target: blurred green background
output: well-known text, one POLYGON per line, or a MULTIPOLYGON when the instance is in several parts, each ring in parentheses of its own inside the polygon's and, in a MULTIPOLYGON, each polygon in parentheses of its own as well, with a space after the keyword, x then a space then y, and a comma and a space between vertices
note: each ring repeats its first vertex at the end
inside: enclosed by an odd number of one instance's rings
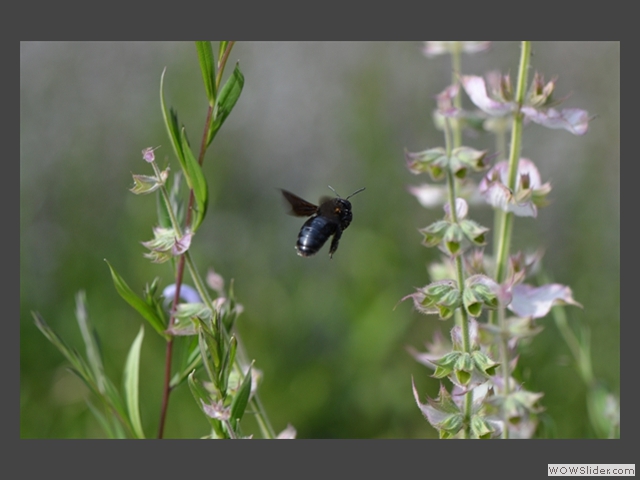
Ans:
MULTIPOLYGON (((420 438, 437 436, 416 407, 411 390, 412 375, 422 396, 437 396, 438 382, 405 351, 409 345, 421 350, 439 328, 446 336, 452 324, 418 314, 400 298, 429 282, 425 266, 438 257, 436 250, 422 247, 418 230, 441 216, 441 210, 424 210, 405 188, 428 180, 410 175, 404 165, 403 150, 416 151, 444 144, 441 133, 432 126, 434 98, 450 81, 450 57, 425 59, 419 42, 238 42, 231 53, 230 66, 238 60, 246 79, 243 93, 209 151, 204 168, 210 190, 209 213, 190 250, 203 275, 210 266, 235 284, 237 299, 245 306, 237 324, 249 353, 264 376, 260 395, 276 432, 292 423, 301 438, 420 438), (286 215, 277 188, 288 189, 313 202, 330 193, 328 184, 344 196, 365 185, 366 190, 352 199, 354 219, 332 261, 326 245, 315 258, 298 258, 293 248, 302 220, 286 215)), ((101 337, 108 374, 119 385, 126 354, 143 320, 115 293, 104 258, 108 259, 137 293, 156 275, 165 285, 173 281, 168 265, 153 265, 143 258, 142 241, 150 239, 155 219, 155 198, 131 195, 131 173, 150 173, 139 152, 145 147, 161 145, 156 157, 178 171, 162 121, 159 100, 159 77, 166 66, 165 98, 178 112, 194 144, 198 145, 207 105, 194 43, 41 43, 21 42, 20 117, 20 434, 22 438, 103 437, 102 431, 86 406, 87 388, 67 370, 67 362, 34 326, 30 311, 38 311, 69 344, 83 350, 74 312, 75 292, 86 290, 90 317, 101 337)), ((557 75, 557 97, 572 94, 563 106, 582 108, 597 116, 583 138, 529 124, 524 133, 523 155, 536 161, 544 181, 552 182, 552 205, 541 210, 537 219, 517 219, 513 246, 520 248, 546 248, 545 264, 556 282, 569 285, 584 309, 566 308, 571 323, 590 327, 595 374, 617 395, 620 390, 619 204, 620 46, 618 42, 533 43, 532 67, 549 79, 557 75)), ((523 351, 520 360, 526 389, 546 393, 542 401, 557 438, 589 438, 584 385, 551 318, 539 321, 546 329, 523 351)), ((147 325, 141 369, 142 420, 148 437, 157 435, 165 345, 147 325)), ((207 434, 207 424, 185 385, 171 396, 165 437, 190 438, 207 434)), ((520 44, 500 41, 489 52, 463 57, 463 73, 482 75, 493 68, 516 75, 520 44)), ((491 137, 464 138, 465 145, 493 149, 491 137)), ((490 210, 474 208, 469 216, 492 227, 490 210)), ((250 434, 256 427, 248 420, 245 428, 250 434)))

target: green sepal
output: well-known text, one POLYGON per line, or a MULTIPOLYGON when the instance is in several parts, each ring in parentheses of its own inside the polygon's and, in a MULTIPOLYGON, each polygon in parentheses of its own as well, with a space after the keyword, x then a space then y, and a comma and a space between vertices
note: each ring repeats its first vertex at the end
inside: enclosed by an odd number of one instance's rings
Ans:
POLYGON ((464 354, 462 353, 464 352, 454 351, 446 354, 439 359, 431 361, 436 367, 434 374, 432 376, 435 378, 443 378, 447 376, 452 372, 453 372, 458 362, 460 356, 464 354))
POLYGON ((191 392, 198 406, 205 416, 216 434, 220 438, 228 438, 228 435, 224 429, 221 421, 213 418, 208 415, 205 410, 203 404, 209 404, 212 400, 210 395, 206 388, 202 384, 195 376, 195 371, 192 371, 188 376, 188 384, 191 392))
POLYGON ((161 187, 165 185, 169 174, 169 168, 168 168, 161 172, 160 177, 144 175, 133 174, 134 186, 129 190, 136 195, 142 195, 151 193, 157 190, 161 187))
POLYGON ((450 318, 454 313, 456 309, 443 305, 435 305, 438 310, 439 318, 442 320, 446 320, 450 318))
POLYGON ((428 285, 422 290, 424 297, 421 303, 425 308, 435 307, 438 311, 440 318, 445 320, 451 317, 456 309, 460 306, 460 293, 455 282, 451 280, 441 280, 428 285))
POLYGON ((469 382, 470 381, 472 376, 469 372, 462 370, 456 370, 455 373, 457 379, 460 385, 466 386, 469 382))
POLYGON ((468 147, 462 146, 453 150, 452 155, 459 169, 465 169, 470 168, 476 172, 480 172, 488 168, 488 164, 484 161, 487 154, 486 150, 481 151, 468 147))
POLYGON ((487 439, 491 438, 494 433, 494 430, 491 426, 482 416, 478 414, 471 415, 471 422, 470 426, 471 432, 471 437, 479 439, 487 439))
POLYGON ((210 324, 212 316, 212 310, 203 303, 199 302, 197 303, 182 303, 178 305, 174 313, 175 322, 167 331, 175 336, 187 336, 196 335, 197 331, 194 318, 197 317, 210 324))
POLYGON ((450 223, 444 220, 439 220, 426 227, 418 230, 423 236, 422 244, 428 247, 432 247, 438 245, 444 237, 448 230, 450 223))
POLYGON ((487 355, 483 352, 479 350, 476 350, 471 353, 471 358, 477 370, 479 370, 485 376, 492 376, 496 374, 496 371, 500 364, 494 361, 487 355))
POLYGON ((450 224, 447 229, 443 238, 444 244, 448 252, 453 256, 457 255, 460 251, 462 242, 464 238, 464 233, 458 224, 450 224))
POLYGON ((444 178, 445 170, 449 164, 449 160, 443 147, 438 147, 415 153, 405 151, 405 158, 409 169, 413 174, 428 173, 434 181, 444 178))
POLYGON ((441 432, 441 438, 449 438, 457 434, 462 428, 464 424, 464 416, 460 413, 450 415, 437 425, 437 427, 441 432), (445 436, 442 436, 442 433, 445 433, 445 436))
POLYGON ((486 241, 485 234, 489 229, 483 227, 476 222, 472 220, 463 219, 460 223, 460 227, 464 233, 465 236, 474 244, 478 246, 482 246, 486 245, 486 241))

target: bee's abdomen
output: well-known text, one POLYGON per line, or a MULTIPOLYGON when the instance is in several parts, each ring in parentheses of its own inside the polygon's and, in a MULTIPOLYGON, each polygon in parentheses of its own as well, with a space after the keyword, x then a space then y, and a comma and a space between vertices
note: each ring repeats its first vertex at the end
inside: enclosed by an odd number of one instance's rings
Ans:
POLYGON ((337 226, 336 222, 320 216, 314 216, 306 221, 300 231, 296 245, 298 255, 305 257, 313 255, 318 252, 331 235, 335 233, 337 226))

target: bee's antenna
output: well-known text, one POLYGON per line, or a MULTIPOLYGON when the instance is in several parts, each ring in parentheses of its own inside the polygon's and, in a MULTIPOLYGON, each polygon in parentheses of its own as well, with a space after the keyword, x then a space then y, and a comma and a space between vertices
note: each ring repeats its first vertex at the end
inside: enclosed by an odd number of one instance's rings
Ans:
POLYGON ((340 196, 334 188, 329 185, 328 184, 328 188, 329 188, 340 198, 341 198, 340 196))
POLYGON ((365 190, 366 187, 362 187, 362 188, 354 192, 345 199, 347 199, 364 190, 365 190))
MULTIPOLYGON (((345 198, 347 199, 364 190, 365 190, 366 187, 364 187, 354 192, 347 197, 345 198)), ((342 198, 337 192, 334 188, 329 185, 327 186, 340 198, 342 198)))

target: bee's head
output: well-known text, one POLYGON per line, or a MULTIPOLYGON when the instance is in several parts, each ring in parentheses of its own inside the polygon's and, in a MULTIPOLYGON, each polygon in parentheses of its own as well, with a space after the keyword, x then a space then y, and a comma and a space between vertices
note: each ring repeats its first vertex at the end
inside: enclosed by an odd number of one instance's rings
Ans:
POLYGON ((352 220, 352 208, 351 204, 348 200, 340 198, 336 198, 334 201, 334 213, 339 219, 341 227, 343 230, 347 228, 352 220))
POLYGON ((351 197, 365 189, 364 187, 356 191, 350 195, 346 198, 341 198, 337 192, 330 186, 329 187, 337 196, 333 202, 334 214, 338 217, 340 221, 340 225, 343 230, 347 228, 350 224, 352 220, 352 210, 351 204, 347 199, 351 197))

